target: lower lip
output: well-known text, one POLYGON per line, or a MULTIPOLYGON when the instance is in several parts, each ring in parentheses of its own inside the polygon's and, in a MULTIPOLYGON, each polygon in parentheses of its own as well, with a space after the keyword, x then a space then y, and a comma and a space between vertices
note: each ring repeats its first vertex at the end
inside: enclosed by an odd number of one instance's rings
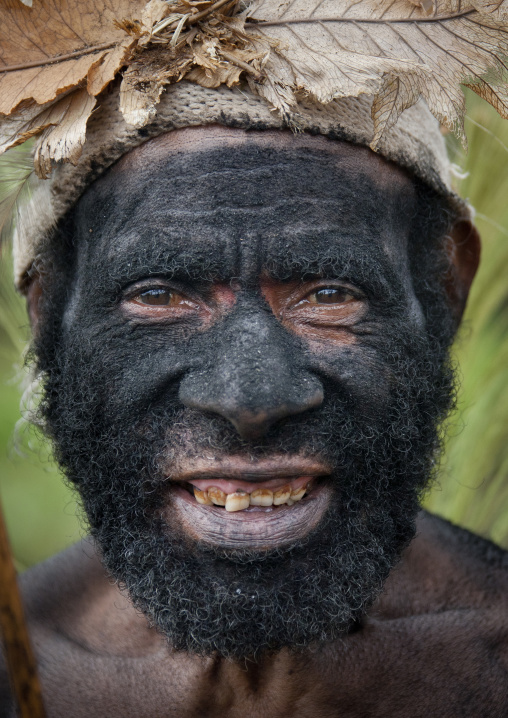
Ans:
POLYGON ((290 545, 301 540, 320 523, 329 505, 332 491, 327 483, 316 485, 308 495, 292 506, 250 507, 241 511, 231 513, 220 507, 199 505, 186 489, 179 486, 172 486, 162 513, 163 518, 170 528, 182 531, 189 537, 197 541, 223 548, 236 549, 268 550, 290 545))

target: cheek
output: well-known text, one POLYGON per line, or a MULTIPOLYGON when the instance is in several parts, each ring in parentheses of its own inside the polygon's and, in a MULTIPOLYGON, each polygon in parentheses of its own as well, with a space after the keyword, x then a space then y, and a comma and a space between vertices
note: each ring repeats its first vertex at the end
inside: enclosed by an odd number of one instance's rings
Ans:
POLYGON ((366 418, 377 419, 385 419, 388 409, 393 379, 392 369, 382 359, 378 351, 372 348, 362 345, 359 339, 355 337, 350 337, 350 341, 340 346, 327 346, 323 344, 314 344, 310 347, 309 356, 309 366, 310 370, 325 377, 336 386, 343 400, 351 411, 366 418))
MULTIPOLYGON (((248 372, 243 371, 258 355, 252 347, 254 340, 236 317, 229 316, 226 322, 230 328, 230 337, 220 322, 204 333, 192 325, 150 326, 122 321, 103 311, 80 316, 66 334, 69 350, 67 362, 74 366, 75 391, 79 393, 79 383, 89 382, 94 390, 99 415, 114 421, 137 414, 142 415, 156 407, 175 408, 182 406, 178 396, 182 379, 190 373, 199 377, 217 366, 218 362, 240 365, 237 373, 247 381, 255 395, 267 378, 267 360, 279 352, 288 357, 288 381, 294 381, 293 374, 308 373, 326 379, 331 391, 337 392, 349 410, 364 417, 384 418, 389 403, 392 374, 382 356, 381 347, 390 340, 381 336, 379 328, 369 324, 363 336, 352 328, 333 329, 336 333, 332 342, 309 336, 295 338, 293 332, 287 332, 272 316, 273 336, 283 335, 287 341, 270 349, 268 331, 259 364, 248 372)), ((235 296, 228 288, 222 301, 234 302, 235 296)), ((254 308, 255 317, 266 314, 254 308)), ((251 322, 251 334, 256 326, 251 322)))
POLYGON ((150 329, 109 323, 103 318, 100 322, 90 318, 88 322, 82 318, 78 324, 67 331, 61 353, 64 358, 63 377, 69 391, 75 393, 77 402, 88 386, 97 406, 88 408, 108 419, 117 420, 123 417, 132 417, 135 412, 141 413, 158 404, 161 400, 170 401, 173 393, 176 399, 179 379, 193 363, 187 340, 182 336, 178 342, 169 341, 166 333, 154 327, 150 329))

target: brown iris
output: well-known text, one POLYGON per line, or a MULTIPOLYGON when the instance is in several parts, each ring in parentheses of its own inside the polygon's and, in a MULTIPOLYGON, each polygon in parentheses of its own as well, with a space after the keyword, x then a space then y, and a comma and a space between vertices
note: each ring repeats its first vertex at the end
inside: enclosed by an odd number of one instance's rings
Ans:
POLYGON ((151 306, 169 306, 177 304, 181 299, 176 293, 164 288, 154 288, 142 292, 137 295, 136 300, 138 303, 151 306))
POLYGON ((327 287, 315 291, 308 295, 307 300, 308 301, 313 304, 339 304, 347 302, 353 299, 352 295, 343 289, 339 288, 327 287))

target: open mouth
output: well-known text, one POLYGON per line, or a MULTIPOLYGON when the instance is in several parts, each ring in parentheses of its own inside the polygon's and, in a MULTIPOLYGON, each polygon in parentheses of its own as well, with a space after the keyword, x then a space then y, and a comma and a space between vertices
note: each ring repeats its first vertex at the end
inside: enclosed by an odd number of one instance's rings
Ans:
POLYGON ((231 513, 241 511, 265 509, 272 509, 279 506, 291 506, 300 501, 313 490, 316 481, 312 475, 294 478, 276 478, 256 484, 244 481, 221 479, 196 480, 183 484, 185 488, 198 504, 205 506, 219 506, 231 513))
POLYGON ((164 513, 167 524, 178 523, 186 534, 199 541, 232 548, 272 548, 294 542, 302 538, 320 522, 328 506, 332 492, 329 480, 330 468, 322 463, 293 457, 258 461, 254 463, 231 459, 211 462, 197 460, 189 470, 176 473, 170 480, 170 500, 164 513))

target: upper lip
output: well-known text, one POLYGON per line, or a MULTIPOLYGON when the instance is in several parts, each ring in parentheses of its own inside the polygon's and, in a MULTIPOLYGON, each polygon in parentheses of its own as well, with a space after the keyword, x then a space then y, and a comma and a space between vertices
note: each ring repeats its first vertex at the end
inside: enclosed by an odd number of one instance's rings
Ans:
POLYGON ((173 481, 182 482, 188 482, 199 479, 226 479, 247 480, 253 482, 261 482, 269 478, 294 478, 304 476, 322 476, 330 473, 330 466, 318 460, 302 457, 285 457, 260 459, 254 462, 239 458, 228 457, 220 460, 196 459, 185 466, 181 465, 176 471, 171 473, 169 478, 173 481))

